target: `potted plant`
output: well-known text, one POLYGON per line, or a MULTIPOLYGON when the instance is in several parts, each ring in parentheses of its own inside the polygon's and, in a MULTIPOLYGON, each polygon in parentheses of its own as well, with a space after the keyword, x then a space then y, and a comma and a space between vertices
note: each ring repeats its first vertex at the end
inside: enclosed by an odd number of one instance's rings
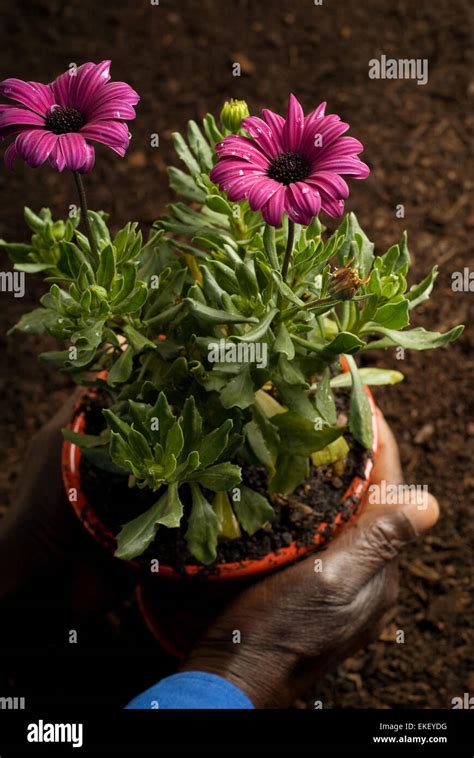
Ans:
POLYGON ((343 135, 348 126, 335 115, 325 115, 325 103, 305 117, 296 97, 290 96, 287 119, 265 109, 261 118, 250 117, 244 102, 232 101, 224 105, 219 123, 208 113, 201 126, 190 120, 186 139, 176 132, 172 140, 184 168, 169 167, 170 187, 182 198, 154 223, 146 241, 134 222, 112 234, 106 213, 87 210, 81 175, 92 169, 94 153, 90 140, 102 141, 123 156, 128 145, 127 119, 133 118, 138 96, 127 84, 109 82, 109 63, 87 64, 47 85, 6 80, 0 91, 21 105, 2 106, 0 135, 16 134, 4 157, 10 168, 17 155, 34 167, 48 159, 56 170, 71 169, 79 189, 80 209, 66 220, 53 220, 48 209, 24 214, 32 233, 31 244, 0 242, 19 272, 43 272, 50 287, 37 309, 25 315, 11 331, 48 332, 62 344, 62 349, 39 357, 86 389, 64 438, 63 471, 69 501, 88 529, 121 559, 155 568, 160 576, 200 575, 213 580, 262 574, 320 546, 357 513, 378 448, 374 405, 368 386, 399 382, 402 373, 378 368, 358 368, 355 357, 377 348, 399 347, 422 350, 446 345, 461 333, 462 325, 444 334, 408 327, 412 310, 429 297, 438 271, 436 265, 418 285, 406 286, 410 262, 406 237, 379 256, 352 212, 342 217, 348 188, 341 174, 364 178, 370 170, 359 158, 361 142, 343 135), (319 212, 342 219, 330 234, 321 223, 319 212))

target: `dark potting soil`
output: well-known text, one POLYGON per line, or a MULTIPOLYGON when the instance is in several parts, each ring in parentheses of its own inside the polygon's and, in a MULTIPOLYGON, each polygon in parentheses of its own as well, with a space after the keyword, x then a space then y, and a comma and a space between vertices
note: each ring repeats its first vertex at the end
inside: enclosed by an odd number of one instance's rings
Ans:
MULTIPOLYGON (((216 563, 235 562, 262 557, 289 545, 294 541, 300 546, 310 545, 322 522, 327 523, 320 533, 325 540, 331 536, 336 516, 341 512, 343 521, 348 520, 359 504, 352 497, 341 502, 342 497, 354 476, 363 478, 366 461, 371 454, 359 445, 351 436, 346 435, 350 447, 343 475, 337 476, 329 469, 318 469, 312 463, 309 478, 288 496, 276 495, 271 498, 275 513, 271 522, 251 536, 244 534, 238 539, 221 541, 218 546, 216 563)), ((156 502, 159 494, 148 489, 129 488, 126 476, 103 471, 82 455, 80 464, 81 486, 88 501, 102 521, 116 534, 121 525, 139 515, 156 502)), ((184 536, 191 503, 187 487, 183 487, 179 492, 185 508, 180 529, 159 528, 155 540, 142 556, 143 560, 158 558, 162 564, 169 565, 179 571, 186 565, 195 564, 196 560, 189 551, 184 536)), ((101 395, 96 398, 90 397, 85 400, 82 407, 86 418, 85 433, 98 434, 105 426, 101 410, 107 403, 106 397, 101 395)), ((264 468, 240 462, 242 469, 242 483, 267 497, 268 476, 264 468)), ((347 396, 342 393, 337 403, 343 411, 347 405, 347 396)), ((210 499, 213 493, 205 493, 210 499)))

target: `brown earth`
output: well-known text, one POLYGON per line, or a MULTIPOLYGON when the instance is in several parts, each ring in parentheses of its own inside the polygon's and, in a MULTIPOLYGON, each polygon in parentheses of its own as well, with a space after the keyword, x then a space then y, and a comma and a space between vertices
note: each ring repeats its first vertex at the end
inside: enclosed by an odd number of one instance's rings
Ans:
MULTIPOLYGON (((349 205, 381 253, 408 228, 413 262, 410 281, 417 281, 436 263, 442 267, 433 299, 418 310, 414 323, 441 331, 472 320, 472 293, 453 293, 451 275, 469 265, 474 213, 469 203, 469 130, 473 123, 467 107, 474 91, 467 78, 469 35, 469 0, 432 0, 381 2, 377 0, 328 0, 318 7, 309 0, 161 0, 158 6, 133 1, 64 3, 59 0, 20 0, 14 4, 1 0, 2 40, 0 51, 0 76, 49 81, 73 62, 113 58, 112 77, 130 82, 142 95, 130 149, 125 161, 99 147, 97 167, 86 179, 91 207, 110 211, 114 229, 132 217, 147 227, 170 200, 164 165, 173 160, 170 132, 185 129, 186 121, 219 109, 224 97, 246 98, 253 113, 265 105, 283 113, 289 90, 300 96, 306 110, 327 99, 329 112, 337 112, 351 124, 351 133, 365 143, 364 158, 373 169, 370 180, 353 184, 349 205), (397 58, 428 58, 429 82, 423 87, 412 80, 369 80, 368 61, 383 54, 397 58), (160 148, 150 148, 150 135, 160 135, 160 148), (232 63, 241 63, 242 77, 232 76, 232 63), (404 219, 396 216, 398 205, 404 205, 404 219)), ((404 370, 404 384, 377 391, 375 396, 398 436, 407 480, 427 484, 440 500, 443 515, 433 533, 403 556, 400 599, 392 621, 379 640, 353 658, 296 705, 306 709, 320 698, 325 707, 450 708, 452 698, 474 689, 472 562, 474 523, 472 516, 474 422, 472 416, 472 330, 468 328, 460 341, 435 353, 407 353, 401 362, 390 352, 370 356, 370 361, 404 370), (397 629, 404 631, 405 644, 396 644, 397 629)), ((30 655, 20 646, 7 667, 2 662, 1 679, 33 692, 42 678, 44 696, 81 699, 93 690, 96 701, 121 703, 171 669, 173 663, 156 649, 131 598, 104 617, 92 621, 84 628, 85 649, 74 656, 60 647, 56 615, 52 614, 29 641, 30 655), (68 662, 54 673, 46 658, 53 655, 68 662)), ((69 391, 67 381, 37 363, 37 352, 53 347, 52 339, 33 337, 6 338, 5 332, 45 289, 39 278, 30 278, 24 300, 1 293, 0 444, 0 507, 8 507, 28 438, 52 413, 69 391)), ((33 172, 20 163, 13 177, 0 169, 1 214, 0 237, 25 239, 21 207, 48 204, 56 215, 65 215, 75 199, 72 179, 44 167, 33 172)))

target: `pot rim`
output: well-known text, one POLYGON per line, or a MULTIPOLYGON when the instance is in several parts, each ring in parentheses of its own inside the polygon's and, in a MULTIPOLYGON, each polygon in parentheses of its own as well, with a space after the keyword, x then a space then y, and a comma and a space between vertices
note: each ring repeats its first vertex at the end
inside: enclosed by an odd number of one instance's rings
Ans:
MULTIPOLYGON (((238 562, 220 563, 212 567, 188 564, 180 571, 160 562, 157 576, 178 579, 185 577, 199 576, 212 581, 227 580, 266 574, 284 565, 291 563, 315 550, 329 540, 322 535, 330 523, 323 521, 318 527, 310 544, 298 547, 295 539, 290 545, 268 553, 260 558, 246 559, 238 562)), ((103 523, 87 500, 81 488, 80 465, 81 449, 74 443, 64 439, 62 450, 62 469, 63 481, 67 496, 71 490, 75 490, 75 499, 68 498, 74 511, 90 534, 107 549, 114 553, 116 546, 116 540, 112 531, 103 523)), ((341 509, 336 516, 333 523, 332 538, 345 526, 356 519, 362 502, 362 498, 368 488, 379 444, 379 435, 375 401, 369 388, 365 384, 364 389, 368 396, 372 412, 373 456, 366 459, 363 478, 355 475, 341 499, 341 509), (342 506, 350 499, 355 505, 349 518, 344 520, 342 506)), ((68 428, 80 434, 85 428, 85 413, 80 411, 81 401, 80 399, 68 428)), ((135 568, 143 568, 144 562, 136 559, 127 562, 135 568)))

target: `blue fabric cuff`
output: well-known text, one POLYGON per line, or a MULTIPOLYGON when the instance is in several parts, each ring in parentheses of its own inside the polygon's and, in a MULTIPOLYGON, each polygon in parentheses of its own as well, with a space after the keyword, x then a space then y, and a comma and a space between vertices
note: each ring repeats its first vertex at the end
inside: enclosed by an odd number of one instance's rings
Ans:
POLYGON ((222 677, 214 674, 197 671, 190 671, 177 673, 165 678, 136 697, 125 707, 129 709, 253 709, 254 705, 249 699, 238 687, 222 677))

